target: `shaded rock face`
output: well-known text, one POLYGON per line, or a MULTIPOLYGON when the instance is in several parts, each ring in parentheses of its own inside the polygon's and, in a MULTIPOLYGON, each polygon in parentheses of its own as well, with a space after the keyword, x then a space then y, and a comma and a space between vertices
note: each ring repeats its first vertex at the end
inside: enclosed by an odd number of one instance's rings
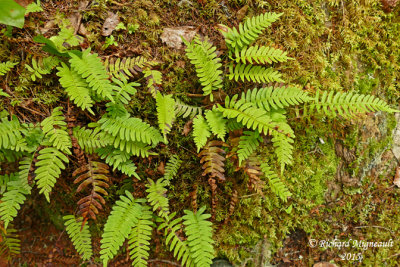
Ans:
POLYGON ((233 265, 226 260, 224 259, 214 259, 212 264, 211 267, 233 267, 233 265))
POLYGON ((400 162, 400 113, 396 113, 395 116, 395 117, 397 124, 396 128, 393 131, 393 145, 392 150, 394 155, 398 162, 399 160, 400 162))

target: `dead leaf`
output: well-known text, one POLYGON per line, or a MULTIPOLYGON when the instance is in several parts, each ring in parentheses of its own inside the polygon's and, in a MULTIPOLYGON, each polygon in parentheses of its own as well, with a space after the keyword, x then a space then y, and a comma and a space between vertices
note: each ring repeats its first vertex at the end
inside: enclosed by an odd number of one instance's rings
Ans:
POLYGON ((314 263, 313 267, 337 267, 337 265, 332 263, 326 262, 320 262, 315 264, 314 263))
POLYGON ((400 187, 400 166, 397 166, 396 169, 396 171, 393 183, 395 185, 398 187, 400 187))
POLYGON ((249 6, 247 5, 243 6, 237 13, 237 20, 240 21, 244 18, 248 10, 249 6))
POLYGON ((108 16, 105 21, 102 28, 102 35, 105 36, 110 36, 113 31, 118 24, 120 20, 118 15, 111 12, 108 12, 108 16))
POLYGON ((176 49, 180 49, 182 46, 183 41, 182 41, 181 37, 190 42, 194 37, 198 30, 194 28, 196 27, 190 26, 181 26, 183 27, 165 28, 161 36, 161 38, 162 42, 167 44, 168 46, 176 49))
POLYGON ((157 171, 161 173, 163 176, 165 172, 165 168, 164 163, 165 162, 161 161, 157 169, 157 171))
POLYGON ((193 120, 190 120, 185 123, 183 131, 182 130, 182 135, 187 136, 191 130, 192 128, 193 120))

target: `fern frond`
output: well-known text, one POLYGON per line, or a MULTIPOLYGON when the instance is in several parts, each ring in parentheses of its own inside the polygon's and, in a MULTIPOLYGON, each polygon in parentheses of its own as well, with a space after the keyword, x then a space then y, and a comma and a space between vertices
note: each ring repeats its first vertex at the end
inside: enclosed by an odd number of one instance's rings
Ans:
MULTIPOLYGON (((5 162, 3 161, 10 162, 8 163, 14 162, 23 157, 25 153, 21 151, 15 151, 11 149, 0 149, 0 162, 5 162)), ((0 140, 1 138, 1 133, 0 135, 0 140)))
POLYGON ((335 117, 339 115, 346 117, 350 117, 355 115, 358 113, 364 113, 372 111, 383 111, 391 113, 400 111, 390 108, 386 102, 372 95, 357 94, 353 92, 337 92, 335 95, 334 91, 325 91, 321 94, 319 90, 316 93, 314 100, 314 103, 310 104, 308 108, 308 112, 312 113, 315 109, 318 113, 319 112, 323 113, 328 116, 335 117))
POLYGON ((159 86, 162 82, 162 73, 156 70, 144 70, 143 72, 145 77, 147 81, 147 86, 148 90, 152 95, 155 98, 157 94, 160 90, 160 86, 159 86))
POLYGON ((213 101, 212 91, 222 88, 222 72, 220 69, 222 66, 220 58, 217 58, 216 52, 216 47, 210 43, 206 41, 202 42, 198 37, 195 37, 191 43, 185 41, 186 46, 187 44, 186 53, 187 57, 190 59, 191 63, 195 66, 196 72, 200 82, 203 87, 204 96, 210 95, 210 100, 213 101))
POLYGON ((79 200, 77 204, 79 208, 78 214, 84 218, 83 225, 88 218, 96 219, 96 214, 98 214, 98 210, 102 209, 102 205, 105 205, 105 201, 102 195, 107 196, 108 194, 104 188, 108 188, 109 179, 107 175, 109 174, 109 168, 106 164, 99 162, 93 161, 89 161, 88 164, 80 167, 73 172, 72 177, 76 177, 73 184, 81 183, 78 187, 76 191, 78 193, 80 192, 90 185, 91 187, 89 195, 79 200))
POLYGON ((3 76, 4 75, 9 71, 16 65, 20 62, 15 62, 7 61, 5 62, 1 62, 0 65, 0 76, 3 76))
POLYGON ((203 149, 198 155, 201 159, 200 162, 202 166, 203 171, 202 176, 209 175, 210 178, 217 177, 221 180, 225 180, 224 169, 224 165, 225 157, 219 154, 225 154, 225 151, 219 146, 226 146, 225 142, 219 141, 209 141, 203 149))
POLYGON ((261 170, 266 178, 268 178, 269 184, 271 188, 271 191, 277 195, 283 202, 286 202, 288 198, 292 195, 286 186, 277 175, 274 171, 272 171, 268 163, 264 161, 262 161, 260 166, 261 170))
POLYGON ((207 140, 211 135, 211 133, 208 125, 206 121, 202 115, 198 115, 194 118, 193 123, 193 133, 194 141, 196 145, 197 149, 198 153, 202 147, 206 144, 207 140))
POLYGON ((199 114, 201 115, 202 113, 202 109, 201 107, 193 106, 186 104, 181 101, 177 99, 175 99, 175 111, 176 117, 182 116, 184 118, 188 117, 192 118, 199 114))
POLYGON ((237 151, 239 162, 239 167, 244 159, 245 160, 255 151, 262 140, 258 131, 256 130, 254 131, 244 131, 242 136, 241 136, 239 140, 238 151, 237 151))
POLYGON ((246 19, 244 23, 239 23, 238 30, 235 28, 231 29, 225 26, 229 30, 225 31, 222 31, 223 36, 224 35, 226 43, 229 48, 233 50, 240 50, 245 47, 249 45, 258 38, 259 34, 268 27, 280 17, 283 13, 278 14, 276 13, 270 13, 268 12, 263 14, 246 19))
POLYGON ((227 121, 223 116, 223 114, 219 111, 215 109, 211 110, 208 110, 205 114, 207 121, 212 133, 216 135, 219 138, 224 141, 227 130, 226 125, 227 121))
POLYGON ((147 189, 146 190, 147 194, 148 193, 146 197, 148 201, 151 205, 153 209, 153 211, 158 211, 158 216, 163 217, 164 217, 168 216, 169 212, 169 207, 168 198, 164 195, 166 195, 167 189, 165 188, 166 184, 164 179, 158 179, 155 183, 152 179, 148 179, 148 184, 146 184, 147 189))
POLYGON ((164 137, 164 142, 167 143, 167 140, 166 135, 171 131, 172 125, 175 119, 175 114, 174 110, 175 106, 175 101, 172 97, 172 95, 165 95, 165 96, 158 92, 156 96, 157 112, 158 123, 162 133, 164 137))
POLYGON ((131 99, 131 95, 132 95, 136 94, 137 90, 133 87, 136 87, 140 85, 139 83, 131 82, 130 83, 123 77, 117 78, 119 79, 114 78, 112 79, 114 83, 118 85, 114 87, 113 96, 117 103, 119 102, 123 104, 128 104, 131 99))
POLYGON ((128 141, 138 141, 146 144, 155 146, 156 145, 163 140, 162 136, 157 129, 144 122, 138 118, 132 118, 120 117, 114 118, 103 116, 98 122, 100 125, 101 130, 105 131, 115 137, 118 136, 121 140, 128 141))
POLYGON ((148 267, 147 260, 149 256, 150 244, 149 240, 151 240, 152 230, 152 224, 153 226, 152 217, 153 215, 148 206, 143 206, 141 214, 131 231, 128 239, 130 259, 132 260, 132 266, 139 267, 148 267))
POLYGON ((15 173, 10 173, 12 174, 8 174, 0 175, 0 194, 3 195, 7 190, 7 186, 8 182, 13 181, 14 181, 18 180, 18 175, 15 173))
POLYGON ((278 122, 274 122, 268 113, 264 110, 256 107, 255 104, 247 102, 243 99, 237 100, 238 95, 234 95, 231 100, 228 95, 225 99, 225 108, 219 105, 218 109, 223 113, 223 115, 229 119, 235 119, 250 129, 257 130, 261 133, 267 134, 271 134, 276 132, 285 134, 289 135, 293 135, 293 131, 289 128, 278 122))
POLYGON ((100 256, 103 262, 103 266, 107 266, 108 261, 114 257, 119 249, 122 245, 131 232, 133 227, 137 224, 138 220, 141 217, 142 205, 139 203, 144 201, 140 200, 135 200, 130 192, 126 192, 126 194, 121 196, 120 200, 115 203, 104 227, 104 233, 102 234, 100 256))
POLYGON ((281 173, 283 173, 285 166, 286 165, 290 165, 292 164, 293 156, 293 145, 291 144, 295 141, 292 138, 287 136, 283 134, 274 134, 272 139, 273 145, 275 148, 275 153, 281 166, 281 173))
POLYGON ((246 159, 246 163, 244 167, 244 171, 247 175, 249 179, 248 182, 248 189, 254 191, 262 196, 264 196, 263 189, 265 187, 265 183, 260 178, 262 174, 261 171, 260 167, 260 163, 258 158, 254 153, 246 159))
POLYGON ((91 236, 88 225, 84 225, 82 229, 82 224, 81 219, 77 220, 74 215, 67 215, 63 217, 65 228, 66 226, 66 231, 74 246, 77 251, 81 256, 84 261, 88 260, 93 256, 93 251, 91 241, 91 236))
POLYGON ((204 206, 195 213, 191 211, 185 210, 185 216, 183 216, 183 223, 185 226, 185 233, 188 237, 187 242, 191 252, 194 263, 198 266, 210 266, 214 257, 214 252, 212 234, 212 223, 206 220, 212 216, 204 213, 206 207, 204 206))
POLYGON ((254 45, 255 46, 246 47, 239 51, 240 50, 235 50, 235 61, 238 63, 242 62, 244 64, 248 63, 253 64, 269 64, 279 62, 285 62, 291 58, 287 56, 287 53, 279 49, 271 47, 254 45))
POLYGON ((7 118, 3 118, 1 119, 0 128, 0 148, 7 149, 11 149, 16 146, 18 141, 22 139, 23 139, 21 134, 22 126, 16 116, 12 116, 12 120, 7 120, 7 118))
POLYGON ((143 68, 153 66, 158 64, 157 62, 148 60, 141 56, 137 56, 139 57, 135 57, 117 58, 118 59, 112 58, 107 58, 104 64, 107 70, 110 74, 116 78, 120 77, 122 74, 125 78, 132 77, 143 71, 143 68))
POLYGON ((82 127, 77 127, 73 128, 73 135, 77 140, 80 147, 87 153, 92 154, 96 148, 104 147, 109 144, 110 139, 107 139, 104 133, 100 131, 100 128, 90 129, 89 129, 82 127))
MULTIPOLYGON (((110 142, 114 147, 115 148, 128 153, 134 156, 139 156, 144 158, 154 154, 155 153, 153 153, 149 151, 152 147, 143 142, 131 141, 121 140, 120 136, 116 136, 115 138, 111 137, 110 142)), ((108 135, 107 138, 109 138, 108 135)))
POLYGON ((25 181, 17 174, 14 175, 16 176, 12 178, 8 181, 7 186, 7 190, 1 198, 0 209, 0 218, 4 223, 4 227, 7 228, 8 224, 16 217, 19 209, 26 199, 26 195, 30 194, 31 189, 29 185, 25 185, 25 181))
POLYGON ((27 64, 25 64, 25 68, 30 72, 32 73, 31 76, 32 81, 36 81, 36 78, 42 79, 44 77, 41 75, 50 74, 53 69, 60 63, 60 61, 57 57, 49 56, 50 57, 40 58, 37 60, 34 58, 32 58, 32 67, 27 64))
POLYGON ((66 64, 62 62, 60 67, 57 68, 58 71, 57 74, 60 78, 59 81, 61 85, 65 90, 72 101, 79 107, 83 110, 87 109, 90 113, 94 115, 94 113, 91 108, 93 106, 94 102, 91 97, 90 94, 89 84, 75 71, 69 68, 66 64))
POLYGON ((251 81, 257 83, 283 82, 285 81, 281 78, 282 74, 272 68, 268 68, 261 66, 248 64, 248 65, 237 63, 235 66, 231 63, 229 66, 229 72, 228 79, 238 81, 239 79, 244 82, 246 81, 251 81))
POLYGON ((122 151, 118 149, 116 149, 111 146, 107 146, 100 148, 96 149, 96 153, 99 155, 101 159, 105 159, 105 162, 109 165, 113 167, 113 171, 116 169, 129 176, 134 176, 138 179, 140 180, 140 178, 136 172, 137 167, 136 166, 129 158, 133 155, 126 152, 127 151, 122 151))
POLYGON ((229 131, 233 131, 238 130, 244 127, 244 125, 236 120, 237 119, 228 119, 226 124, 227 128, 229 131))
POLYGON ((71 58, 69 62, 70 62, 72 69, 81 75, 95 92, 104 99, 108 99, 114 101, 112 95, 114 87, 108 79, 109 78, 107 72, 100 59, 96 53, 92 54, 90 52, 90 48, 82 52, 81 58, 73 53, 69 53, 71 58))
POLYGON ((244 91, 241 95, 241 98, 246 100, 246 102, 250 102, 255 104, 258 108, 262 108, 269 112, 271 109, 277 109, 286 107, 292 105, 297 105, 303 103, 308 102, 312 100, 312 98, 308 96, 308 93, 296 87, 289 86, 287 87, 279 87, 275 88, 271 86, 271 87, 260 88, 260 89, 255 88, 252 90, 248 90, 245 94, 244 91))
POLYGON ((43 131, 45 135, 49 140, 52 144, 55 147, 59 150, 63 151, 64 153, 71 154, 70 148, 72 148, 72 143, 69 135, 66 129, 66 124, 65 119, 62 112, 62 107, 57 107, 53 109, 52 114, 41 122, 41 126, 43 131))
POLYGON ((182 162, 177 155, 173 155, 168 161, 165 167, 165 170, 163 178, 164 178, 166 186, 167 185, 169 185, 171 180, 175 177, 180 167, 182 162))
POLYGON ((19 254, 20 254, 20 244, 21 242, 18 235, 16 230, 12 228, 7 229, 3 229, 1 226, 1 235, 0 250, 0 254, 1 258, 5 258, 9 261, 15 256, 19 254))
POLYGON ((31 188, 28 181, 30 180, 29 177, 32 166, 34 163, 33 164, 34 155, 29 156, 31 157, 26 157, 21 160, 20 159, 19 166, 18 178, 21 182, 21 186, 27 191, 29 191, 32 189, 31 188))

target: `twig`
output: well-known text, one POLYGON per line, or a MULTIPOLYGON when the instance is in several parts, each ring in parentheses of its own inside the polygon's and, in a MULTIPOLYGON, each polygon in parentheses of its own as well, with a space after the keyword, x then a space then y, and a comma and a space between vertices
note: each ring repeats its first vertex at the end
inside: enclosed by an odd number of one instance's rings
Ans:
POLYGON ((160 262, 169 264, 174 266, 178 266, 181 267, 181 265, 177 263, 167 260, 157 259, 151 259, 147 261, 150 262, 160 262))
POLYGON ((372 227, 377 228, 384 229, 388 231, 393 234, 395 233, 391 230, 385 227, 372 225, 373 226, 358 226, 353 228, 365 228, 372 227))

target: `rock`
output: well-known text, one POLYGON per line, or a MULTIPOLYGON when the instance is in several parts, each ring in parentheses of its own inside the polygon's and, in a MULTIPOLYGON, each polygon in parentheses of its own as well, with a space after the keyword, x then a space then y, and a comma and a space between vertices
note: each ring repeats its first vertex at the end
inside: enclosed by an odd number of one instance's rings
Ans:
POLYGON ((232 267, 234 266, 227 261, 228 260, 220 259, 214 259, 212 265, 211 263, 211 267, 232 267))
POLYGON ((397 125, 393 132, 392 139, 393 137, 393 145, 392 150, 394 155, 399 162, 400 158, 400 113, 396 113, 395 116, 396 122, 397 120, 397 125))
POLYGON ((110 36, 115 28, 118 24, 120 20, 119 21, 119 17, 117 14, 110 12, 108 12, 108 16, 105 21, 102 28, 102 35, 105 36, 110 36))
POLYGON ((197 31, 193 26, 181 26, 183 27, 165 28, 161 36, 161 38, 162 42, 167 44, 168 46, 176 49, 180 49, 182 46, 183 42, 181 38, 182 37, 188 41, 190 42, 194 37, 196 35, 197 31))
POLYGON ((332 263, 326 262, 320 262, 315 264, 314 263, 313 267, 338 267, 337 265, 332 263))

